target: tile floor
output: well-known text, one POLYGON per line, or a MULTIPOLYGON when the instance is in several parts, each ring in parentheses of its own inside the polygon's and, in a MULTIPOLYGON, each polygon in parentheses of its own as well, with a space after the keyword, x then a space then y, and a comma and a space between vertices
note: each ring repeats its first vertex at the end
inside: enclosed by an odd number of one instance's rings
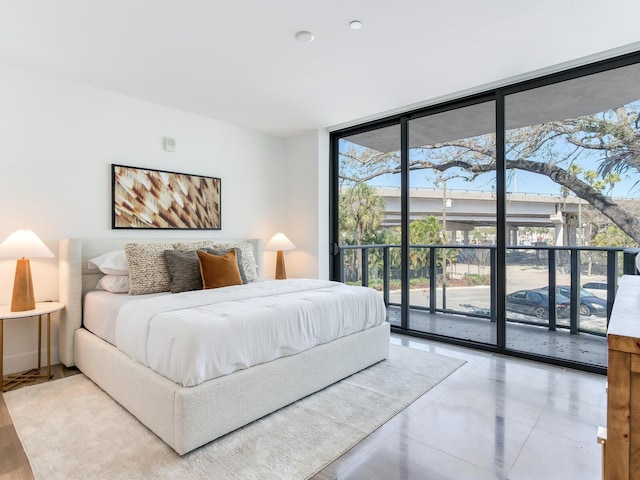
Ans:
POLYGON ((597 425, 606 425, 606 397, 604 376, 394 334, 392 343, 464 359, 466 364, 344 455, 316 475, 315 479, 384 479, 473 480, 477 479, 594 480, 601 478, 601 450, 596 441, 597 425))

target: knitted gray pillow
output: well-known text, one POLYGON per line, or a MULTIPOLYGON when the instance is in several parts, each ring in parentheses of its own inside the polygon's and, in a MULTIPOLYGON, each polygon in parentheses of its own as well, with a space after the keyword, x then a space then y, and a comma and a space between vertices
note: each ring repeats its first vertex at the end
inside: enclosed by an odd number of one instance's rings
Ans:
POLYGON ((186 291, 199 290, 203 290, 203 285, 201 276, 199 259, 195 250, 188 251, 168 250, 164 250, 164 256, 170 280, 170 291, 173 293, 178 293, 186 291))

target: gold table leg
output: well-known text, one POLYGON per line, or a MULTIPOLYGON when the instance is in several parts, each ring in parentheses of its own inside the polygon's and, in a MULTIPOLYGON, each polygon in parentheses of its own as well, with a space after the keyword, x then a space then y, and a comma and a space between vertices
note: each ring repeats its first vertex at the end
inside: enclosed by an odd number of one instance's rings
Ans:
POLYGON ((38 315, 38 342, 37 347, 38 368, 39 371, 41 367, 41 349, 42 341, 41 336, 42 338, 42 315, 38 315))
POLYGON ((50 355, 51 351, 50 346, 51 348, 51 313, 48 313, 47 316, 47 379, 51 379, 51 360, 50 355))
MULTIPOLYGON (((38 367, 20 373, 9 375, 6 384, 0 378, 0 391, 8 391, 23 383, 33 382, 38 378, 51 378, 51 362, 50 358, 51 330, 51 313, 47 313, 47 374, 41 374, 41 361, 42 325, 42 316, 38 314, 38 350, 37 354, 38 360, 38 367)), ((2 328, 3 320, 0 318, 0 374, 3 368, 2 359, 3 350, 2 347, 2 328)))

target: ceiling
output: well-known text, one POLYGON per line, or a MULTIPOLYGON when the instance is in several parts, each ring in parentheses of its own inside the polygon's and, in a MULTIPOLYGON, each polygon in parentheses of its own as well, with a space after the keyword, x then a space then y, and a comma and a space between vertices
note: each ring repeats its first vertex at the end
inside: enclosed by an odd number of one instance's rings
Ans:
POLYGON ((633 0, 529 0, 439 0, 238 0, 232 1, 210 0, 0 0, 0 61, 64 79, 284 137, 310 130, 346 125, 504 83, 508 79, 530 78, 532 72, 557 70, 561 64, 585 63, 584 57, 597 58, 640 48, 640 31, 637 27, 640 2, 633 0), (308 29, 316 36, 312 43, 297 42, 295 32, 308 29), (354 18, 363 22, 363 28, 353 31, 347 24, 354 18))
MULTIPOLYGON (((638 63, 527 90, 505 96, 505 126, 507 130, 531 126, 553 121, 559 121, 597 113, 613 109, 640 100, 640 85, 637 80, 640 76, 640 65, 638 63)), ((496 107, 493 100, 410 120, 408 147, 412 148, 492 133, 496 128, 496 107)), ((396 152, 400 150, 400 132, 399 123, 379 129, 371 130, 345 137, 351 142, 382 152, 396 152)))

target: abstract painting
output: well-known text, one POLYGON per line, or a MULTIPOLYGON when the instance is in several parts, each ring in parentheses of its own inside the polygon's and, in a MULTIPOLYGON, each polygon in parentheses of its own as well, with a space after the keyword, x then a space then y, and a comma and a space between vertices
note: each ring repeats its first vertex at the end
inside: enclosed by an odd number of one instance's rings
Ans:
POLYGON ((112 229, 198 229, 217 230, 221 229, 221 179, 218 178, 112 164, 112 196, 113 202, 112 229))

